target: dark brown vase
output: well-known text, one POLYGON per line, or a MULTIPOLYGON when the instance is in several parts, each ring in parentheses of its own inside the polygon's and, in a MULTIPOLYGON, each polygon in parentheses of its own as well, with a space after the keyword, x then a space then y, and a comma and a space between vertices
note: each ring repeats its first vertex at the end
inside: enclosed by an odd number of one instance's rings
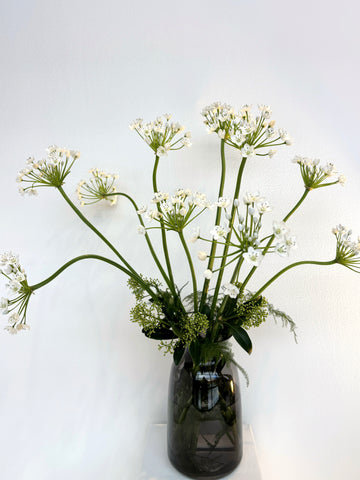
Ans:
POLYGON ((227 365, 214 361, 206 363, 202 363, 195 369, 190 355, 187 350, 178 365, 173 364, 170 377, 169 390, 168 417, 168 455, 171 462, 178 471, 194 479, 217 479, 227 475, 239 465, 243 453, 242 436, 241 402, 238 376, 236 367, 231 364, 227 365))

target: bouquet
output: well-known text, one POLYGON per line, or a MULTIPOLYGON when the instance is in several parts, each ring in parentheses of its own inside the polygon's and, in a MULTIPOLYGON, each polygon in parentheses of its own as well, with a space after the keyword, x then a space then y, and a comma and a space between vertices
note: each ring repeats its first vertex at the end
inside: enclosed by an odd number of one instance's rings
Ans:
POLYGON ((157 174, 163 158, 173 151, 191 146, 191 134, 167 114, 147 123, 138 118, 129 126, 148 146, 154 158, 152 181, 153 193, 149 205, 138 205, 132 196, 117 189, 117 175, 107 173, 97 168, 90 170, 90 179, 80 181, 77 192, 80 203, 79 209, 64 190, 65 181, 74 163, 80 155, 78 151, 52 146, 48 148, 46 159, 28 158, 26 167, 18 173, 19 192, 23 195, 36 195, 41 187, 54 187, 74 212, 108 247, 112 258, 92 254, 79 256, 68 261, 49 277, 36 284, 30 283, 17 255, 5 253, 0 256, 1 273, 6 279, 10 295, 1 298, 0 307, 9 320, 5 330, 12 334, 28 329, 27 316, 30 299, 35 291, 41 289, 74 263, 87 259, 93 259, 108 263, 128 277, 128 284, 135 297, 135 304, 130 313, 131 320, 139 324, 145 337, 159 341, 159 348, 171 353, 177 365, 187 348, 195 367, 200 363, 215 358, 234 362, 227 340, 232 337, 246 352, 251 353, 252 347, 249 330, 260 325, 269 315, 282 320, 283 324, 289 326, 296 339, 295 324, 287 314, 275 308, 264 296, 265 289, 289 270, 303 264, 328 265, 340 264, 356 272, 360 271, 360 239, 352 240, 352 231, 339 224, 332 231, 335 237, 334 257, 327 261, 304 260, 289 264, 277 272, 255 291, 249 290, 248 286, 265 256, 271 254, 287 257, 296 246, 296 239, 289 230, 287 222, 313 190, 345 183, 345 177, 338 173, 333 163, 321 165, 319 160, 296 155, 293 160, 300 172, 304 188, 303 194, 282 219, 274 218, 271 231, 263 231, 263 217, 272 213, 271 205, 258 191, 244 192, 241 187, 247 163, 256 161, 257 156, 273 157, 276 153, 275 147, 291 145, 292 141, 285 129, 277 128, 269 106, 259 105, 257 111, 247 104, 237 111, 229 105, 216 102, 202 109, 202 117, 207 129, 218 137, 220 146, 220 178, 218 192, 210 198, 204 193, 180 187, 172 193, 158 188, 157 174), (120 197, 131 203, 138 223, 137 232, 143 236, 157 272, 154 278, 147 278, 126 261, 126 253, 122 252, 101 233, 84 215, 82 206, 102 201, 115 205, 120 197), (172 254, 168 247, 168 235, 176 235, 187 263, 190 292, 186 286, 177 284, 172 268, 172 254), (239 164, 233 195, 230 199, 223 194, 226 177, 226 151, 234 148, 238 153, 239 164), (212 215, 213 227, 208 231, 201 231, 196 222, 200 215, 212 215), (194 266, 195 261, 204 262, 203 277, 197 278, 194 266), (151 230, 160 230, 162 245, 155 245, 151 230), (194 260, 189 247, 194 242, 201 245, 194 260), (159 248, 164 253, 160 259, 159 248))

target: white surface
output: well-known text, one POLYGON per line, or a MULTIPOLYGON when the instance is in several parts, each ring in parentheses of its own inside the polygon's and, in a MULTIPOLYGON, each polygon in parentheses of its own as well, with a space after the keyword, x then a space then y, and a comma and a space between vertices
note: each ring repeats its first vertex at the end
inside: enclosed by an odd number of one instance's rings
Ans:
MULTIPOLYGON (((350 178, 347 186, 316 190, 289 223, 300 244, 290 260, 333 258, 334 240, 329 230, 340 221, 360 234, 359 197, 360 172, 359 151, 359 5, 355 0, 342 2, 266 0, 128 1, 120 0, 0 1, 1 92, 0 97, 0 251, 11 249, 18 253, 32 283, 39 282, 72 257, 88 252, 109 255, 107 248, 77 220, 55 191, 43 189, 37 198, 20 198, 14 179, 30 153, 40 157, 51 142, 80 150, 82 154, 64 188, 75 199, 76 184, 94 166, 120 173, 119 186, 142 203, 151 200, 152 153, 127 126, 138 115, 148 119, 169 111, 193 133, 193 148, 168 155, 159 166, 159 187, 165 189, 181 186, 199 189, 214 198, 219 170, 218 139, 206 133, 199 112, 203 106, 218 99, 237 105, 260 102, 273 105, 274 117, 293 136, 296 143, 273 158, 248 162, 243 190, 259 189, 275 207, 271 218, 279 218, 297 201, 303 189, 297 166, 289 161, 297 153, 332 161, 350 178)), ((1 480, 118 480, 133 480, 141 462, 141 440, 147 424, 166 420, 167 383, 171 358, 164 358, 128 319, 133 300, 126 287, 126 279, 109 266, 89 261, 75 265, 32 298, 28 314, 31 332, 13 339, 0 329, 0 438, 1 480)), ((320 269, 314 266, 292 271, 269 289, 266 295, 274 305, 288 312, 298 324, 299 345, 295 345, 288 331, 270 320, 251 334, 254 347, 251 357, 235 346, 236 360, 247 369, 252 384, 242 389, 244 421, 253 425, 264 480, 358 480, 360 468, 359 276, 339 266, 320 269)), ((123 201, 114 209, 99 206, 89 207, 85 213, 142 273, 156 275, 150 256, 145 253, 143 238, 136 234, 137 221, 130 206, 123 201)), ((276 258, 266 263, 250 286, 253 290, 288 261, 276 258)), ((182 254, 176 255, 177 239, 171 242, 176 277, 180 285, 189 279, 182 254)), ((228 153, 228 173, 236 173, 238 156, 228 153)), ((200 276, 204 266, 195 260, 200 276)), ((232 195, 230 183, 226 185, 226 195, 232 195)), ((194 256, 201 247, 193 245, 194 256)))
MULTIPOLYGON (((171 464, 168 458, 167 453, 166 424, 153 424, 148 426, 146 434, 145 445, 142 469, 139 480, 185 480, 188 478, 177 471, 171 464)), ((243 425, 243 457, 239 466, 229 475, 223 478, 225 480, 261 480, 261 475, 257 457, 255 444, 252 431, 250 425, 243 425)))

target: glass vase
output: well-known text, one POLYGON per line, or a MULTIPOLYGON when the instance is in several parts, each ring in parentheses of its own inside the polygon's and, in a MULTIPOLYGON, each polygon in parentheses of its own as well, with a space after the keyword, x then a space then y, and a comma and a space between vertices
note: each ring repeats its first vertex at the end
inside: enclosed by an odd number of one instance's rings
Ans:
POLYGON ((200 363, 195 369, 190 355, 187 350, 178 365, 173 364, 170 377, 168 405, 168 428, 167 432, 168 450, 168 457, 175 468, 182 473, 194 479, 218 479, 228 474, 237 467, 241 460, 243 451, 242 436, 241 401, 237 368, 232 364, 228 365, 214 360, 206 363, 200 363))

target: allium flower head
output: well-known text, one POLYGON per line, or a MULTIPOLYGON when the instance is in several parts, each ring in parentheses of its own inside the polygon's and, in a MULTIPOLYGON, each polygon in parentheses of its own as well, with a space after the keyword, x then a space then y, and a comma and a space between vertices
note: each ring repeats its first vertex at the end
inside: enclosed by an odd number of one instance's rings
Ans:
POLYGON ((338 183, 343 186, 346 181, 345 175, 339 175, 333 163, 329 163, 323 166, 320 165, 320 159, 311 159, 307 157, 296 155, 292 161, 295 163, 299 164, 301 173, 304 183, 305 187, 309 190, 336 184, 338 183), (329 182, 328 178, 337 176, 337 178, 329 182))
POLYGON ((251 105, 244 105, 237 113, 232 106, 225 103, 215 102, 207 106, 201 112, 209 133, 216 133, 219 138, 223 140, 229 145, 241 151, 243 157, 249 158, 258 155, 267 155, 271 158, 275 152, 272 148, 263 154, 263 148, 267 148, 277 145, 291 145, 291 139, 285 130, 281 129, 277 131, 274 129, 275 121, 270 119, 272 114, 271 106, 265 105, 258 105, 258 112, 253 114, 251 105))
POLYGON ((140 215, 144 213, 146 218, 150 221, 155 220, 159 222, 168 230, 181 231, 199 215, 207 209, 212 207, 212 204, 207 200, 206 195, 198 192, 193 193, 190 189, 186 189, 178 188, 171 197, 168 192, 155 192, 152 202, 157 204, 158 209, 156 210, 147 211, 147 207, 143 206, 138 212, 140 215), (196 212, 200 208, 201 210, 196 212))
POLYGON ((59 187, 64 184, 65 179, 70 172, 72 166, 75 160, 79 158, 80 154, 78 151, 70 150, 53 145, 47 148, 47 157, 41 160, 37 160, 33 157, 28 158, 26 167, 19 172, 16 181, 21 184, 19 187, 19 191, 21 194, 36 195, 37 191, 36 188, 47 186, 59 187))
POLYGON ((170 114, 166 114, 162 117, 158 117, 153 121, 148 123, 144 123, 143 119, 139 118, 134 121, 130 124, 130 129, 135 130, 140 136, 150 147, 154 151, 157 156, 166 156, 170 150, 178 150, 184 147, 191 147, 191 136, 190 132, 186 132, 180 136, 181 132, 184 132, 184 127, 178 123, 170 122, 171 116, 170 114))
POLYGON ((117 201, 117 196, 112 194, 116 193, 116 188, 114 185, 115 181, 118 177, 118 175, 106 173, 97 168, 93 168, 88 172, 92 175, 88 181, 83 180, 78 184, 77 193, 81 205, 93 204, 102 200, 106 200, 110 202, 111 205, 115 205, 117 201))
POLYGON ((15 298, 6 298, 2 297, 0 300, 0 310, 4 315, 8 315, 8 321, 9 325, 4 328, 10 333, 15 334, 20 330, 29 328, 26 324, 26 311, 30 296, 32 292, 29 286, 28 286, 26 274, 19 262, 18 256, 10 252, 0 255, 0 267, 2 275, 6 278, 8 282, 6 286, 9 288, 10 296, 15 295, 15 298))
POLYGON ((332 229, 337 241, 336 250, 336 262, 343 265, 352 270, 360 274, 360 237, 358 237, 357 241, 353 241, 351 237, 352 231, 340 224, 332 229))

